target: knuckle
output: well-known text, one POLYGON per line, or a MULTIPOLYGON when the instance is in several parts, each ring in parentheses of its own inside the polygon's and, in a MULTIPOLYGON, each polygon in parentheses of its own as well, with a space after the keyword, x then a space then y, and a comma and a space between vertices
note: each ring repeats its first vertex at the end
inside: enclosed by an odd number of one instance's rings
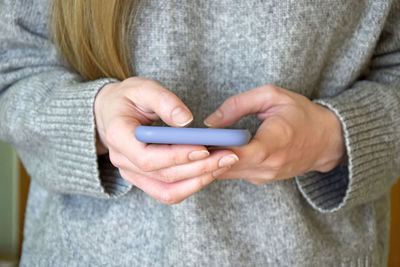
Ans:
POLYGON ((183 159, 182 161, 181 155, 177 153, 173 153, 170 157, 171 159, 171 161, 175 166, 180 165, 184 163, 186 163, 183 159))
MULTIPOLYGON (((282 102, 283 102, 288 105, 294 106, 298 106, 298 100, 294 99, 292 96, 284 94, 281 94, 281 98, 282 102)), ((299 97, 304 97, 302 96, 301 96, 299 97)))
MULTIPOLYGON (((213 168, 206 163, 202 164, 199 167, 199 175, 203 175, 211 172, 214 168, 213 168)), ((218 168, 217 166, 216 168, 218 168)))
POLYGON ((140 81, 144 78, 138 77, 129 77, 127 78, 121 82, 125 83, 131 83, 139 81, 140 81))
POLYGON ((161 84, 156 81, 153 80, 140 77, 130 77, 123 81, 123 85, 122 88, 128 92, 132 92, 132 87, 134 87, 139 95, 141 95, 145 92, 151 89, 155 89, 162 88, 161 84))
POLYGON ((149 87, 162 87, 162 85, 158 82, 154 80, 148 79, 143 79, 144 86, 149 87))
POLYGON ((268 158, 269 154, 266 150, 267 149, 259 149, 254 155, 254 159, 256 164, 260 164, 262 163, 268 158))
POLYGON ((137 161, 137 167, 139 167, 142 171, 147 172, 153 171, 153 165, 152 160, 146 157, 139 157, 137 161))
POLYGON ((264 93, 272 94, 271 95, 275 96, 280 93, 279 87, 269 84, 265 85, 260 88, 264 93))
POLYGON ((139 81, 139 87, 143 89, 144 90, 143 92, 148 90, 151 89, 158 89, 156 90, 163 88, 161 84, 159 82, 149 79, 141 78, 139 81))
POLYGON ((164 191, 162 195, 161 195, 159 200, 163 203, 167 205, 179 204, 177 203, 181 202, 169 191, 167 190, 165 191, 164 191))
POLYGON ((125 79, 121 82, 122 87, 123 86, 125 86, 133 84, 138 82, 138 78, 134 77, 130 77, 125 79))
POLYGON ((115 167, 120 168, 122 167, 122 162, 120 156, 116 155, 118 154, 112 151, 109 152, 109 157, 110 161, 115 167))
POLYGON ((253 140, 256 149, 252 149, 251 154, 252 162, 256 164, 260 164, 264 163, 265 160, 269 158, 270 154, 268 147, 265 146, 260 140, 256 139, 253 140))
POLYGON ((106 132, 106 134, 105 138, 108 146, 115 147, 118 143, 119 138, 118 137, 118 132, 113 130, 112 130, 114 128, 110 128, 112 129, 106 132))
POLYGON ((282 156, 278 156, 280 157, 275 157, 269 160, 268 162, 268 166, 274 170, 278 170, 284 167, 285 163, 285 158, 282 156))
POLYGON ((158 171, 159 176, 162 182, 168 183, 172 183, 175 182, 175 177, 167 170, 163 169, 158 171))
POLYGON ((293 139, 294 133, 294 129, 288 124, 284 124, 283 131, 285 138, 288 142, 293 139))
POLYGON ((231 108, 231 109, 235 110, 239 109, 239 108, 241 104, 240 97, 238 95, 234 95, 232 96, 226 100, 225 104, 231 108))
POLYGON ((326 164, 324 165, 319 168, 318 169, 319 172, 321 172, 325 173, 330 171, 335 167, 332 167, 333 165, 326 164))
POLYGON ((124 83, 122 84, 131 86, 132 85, 139 86, 143 85, 147 83, 152 80, 150 80, 142 77, 130 77, 126 79, 121 82, 124 83))

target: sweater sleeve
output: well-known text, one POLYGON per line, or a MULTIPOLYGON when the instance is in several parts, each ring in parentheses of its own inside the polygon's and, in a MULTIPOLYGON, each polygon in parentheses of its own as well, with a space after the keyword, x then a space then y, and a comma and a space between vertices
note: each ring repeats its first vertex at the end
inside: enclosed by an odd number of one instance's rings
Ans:
POLYGON ((296 177, 296 181, 299 189, 308 202, 316 209, 321 212, 331 212, 346 208, 350 208, 377 199, 383 195, 389 193, 391 187, 400 176, 400 15, 400 1, 393 1, 391 10, 389 14, 370 64, 369 70, 363 79, 358 81, 349 89, 334 97, 314 100, 315 102, 327 107, 335 113, 341 121, 348 158, 347 166, 339 166, 328 173, 312 172, 296 177))
POLYGON ((131 185, 121 178, 116 170, 106 158, 98 158, 96 154, 96 134, 93 109, 94 98, 99 90, 106 84, 115 80, 106 79, 84 82, 81 77, 70 70, 65 65, 58 57, 54 45, 49 41, 46 23, 50 0, 5 0, 0 6, 0 139, 12 144, 17 150, 28 172, 35 181, 48 190, 60 193, 81 194, 103 198, 119 197, 129 191, 131 185))

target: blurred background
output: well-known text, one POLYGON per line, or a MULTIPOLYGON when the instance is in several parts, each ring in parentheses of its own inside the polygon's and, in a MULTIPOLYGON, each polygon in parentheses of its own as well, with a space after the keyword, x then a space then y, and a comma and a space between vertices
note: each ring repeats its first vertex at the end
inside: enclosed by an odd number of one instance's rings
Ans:
POLYGON ((18 261, 21 252, 22 236, 23 222, 25 207, 29 185, 29 179, 22 165, 19 161, 16 152, 11 146, 0 141, 0 267, 14 266, 18 266, 18 261))
MULTIPOLYGON (((29 184, 29 179, 27 174, 22 165, 19 161, 16 153, 11 146, 0 141, 0 267, 13 266, 18 266, 18 261, 21 251, 23 222, 29 184)), ((391 222, 391 242, 390 247, 389 262, 388 266, 393 267, 400 267, 400 181, 392 188, 391 196, 392 200, 391 213, 392 217, 391 222)))

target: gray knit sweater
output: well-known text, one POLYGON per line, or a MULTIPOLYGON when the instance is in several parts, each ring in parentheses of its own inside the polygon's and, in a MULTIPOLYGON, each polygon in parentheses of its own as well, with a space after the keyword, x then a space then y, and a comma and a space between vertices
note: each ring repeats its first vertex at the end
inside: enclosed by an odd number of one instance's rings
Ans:
MULTIPOLYGON (((131 38, 132 55, 137 75, 158 81, 179 96, 196 116, 193 126, 204 127, 200 122, 228 97, 264 84, 273 84, 304 95, 334 111, 342 122, 349 162, 327 173, 312 172, 290 179, 256 186, 241 180, 217 180, 180 204, 170 206, 162 204, 123 180, 107 158, 96 156, 93 105, 95 95, 110 79, 85 82, 60 61, 47 37, 46 16, 49 4, 47 0, 7 0, 0 7, 0 138, 14 145, 32 178, 25 224, 22 266, 384 266, 387 260, 389 224, 389 190, 400 174, 400 0, 376 0, 142 0, 138 16, 134 23, 131 38)), ((253 116, 249 116, 233 126, 255 131, 260 122, 253 116)))

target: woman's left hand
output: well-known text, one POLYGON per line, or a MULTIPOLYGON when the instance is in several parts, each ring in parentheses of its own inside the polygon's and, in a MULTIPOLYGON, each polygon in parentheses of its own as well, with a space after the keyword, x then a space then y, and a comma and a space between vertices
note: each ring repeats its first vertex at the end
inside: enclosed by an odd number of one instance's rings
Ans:
POLYGON ((311 171, 327 172, 342 162, 345 157, 345 151, 344 138, 340 122, 336 115, 328 109, 311 101, 302 95, 271 85, 265 85, 249 91, 230 97, 212 114, 204 121, 207 126, 219 128, 225 127, 234 123, 244 116, 255 113, 262 122, 255 135, 247 145, 239 147, 228 147, 239 157, 239 161, 218 178, 227 179, 243 178, 254 184, 264 184, 270 181, 290 178, 311 171))

